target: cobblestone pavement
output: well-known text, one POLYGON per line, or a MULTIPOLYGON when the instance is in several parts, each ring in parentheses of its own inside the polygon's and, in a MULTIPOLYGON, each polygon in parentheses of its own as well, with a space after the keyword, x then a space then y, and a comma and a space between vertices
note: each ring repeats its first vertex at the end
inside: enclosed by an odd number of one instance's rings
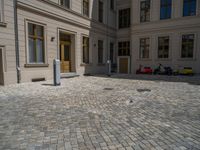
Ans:
POLYGON ((168 82, 156 80, 148 80, 128 79, 96 77, 78 77, 69 79, 62 79, 62 85, 58 87, 51 86, 50 82, 28 83, 0 87, 0 149, 3 150, 11 149, 16 150, 20 149, 37 150, 41 149, 48 150, 79 150, 84 150, 88 149, 93 150, 130 150, 134 149, 139 150, 143 149, 146 150, 160 150, 164 149, 169 150, 185 150, 187 149, 196 150, 200 149, 200 84, 194 81, 193 83, 183 82, 168 82))

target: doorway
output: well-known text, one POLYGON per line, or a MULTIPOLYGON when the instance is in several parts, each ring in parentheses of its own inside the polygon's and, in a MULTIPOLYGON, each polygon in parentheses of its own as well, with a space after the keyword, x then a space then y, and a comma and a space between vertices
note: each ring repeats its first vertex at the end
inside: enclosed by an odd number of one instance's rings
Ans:
POLYGON ((119 64, 118 69, 118 73, 123 74, 129 74, 129 68, 130 58, 128 57, 118 57, 118 66, 119 64))
POLYGON ((67 73, 74 72, 75 70, 75 53, 74 48, 75 50, 74 45, 74 35, 70 34, 71 33, 61 32, 60 30, 59 35, 59 39, 60 37, 59 44, 59 49, 60 65, 61 73, 67 73))

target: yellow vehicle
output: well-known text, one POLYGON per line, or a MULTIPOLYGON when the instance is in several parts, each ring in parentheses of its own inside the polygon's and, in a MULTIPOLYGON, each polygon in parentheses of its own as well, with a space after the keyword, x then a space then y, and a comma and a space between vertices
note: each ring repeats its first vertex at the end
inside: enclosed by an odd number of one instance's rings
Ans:
POLYGON ((187 67, 182 68, 184 69, 179 70, 179 74, 182 75, 194 75, 194 73, 192 69, 193 68, 187 67))

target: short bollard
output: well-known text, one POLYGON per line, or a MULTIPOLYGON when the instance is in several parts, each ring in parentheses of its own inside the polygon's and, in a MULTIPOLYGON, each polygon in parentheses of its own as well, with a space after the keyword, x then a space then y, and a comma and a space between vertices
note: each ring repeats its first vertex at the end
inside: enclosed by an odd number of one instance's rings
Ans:
POLYGON ((54 86, 58 86, 61 85, 60 80, 61 75, 60 74, 60 60, 56 59, 55 58, 53 64, 54 68, 53 66, 54 70, 54 74, 53 72, 54 76, 54 86))
POLYGON ((108 76, 111 76, 111 60, 107 60, 108 68, 108 76))

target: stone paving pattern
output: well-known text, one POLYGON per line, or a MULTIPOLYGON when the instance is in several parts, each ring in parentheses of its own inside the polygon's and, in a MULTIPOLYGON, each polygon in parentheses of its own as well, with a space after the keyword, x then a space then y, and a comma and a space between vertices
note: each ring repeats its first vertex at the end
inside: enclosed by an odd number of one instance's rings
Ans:
POLYGON ((168 82, 160 80, 151 80, 127 79, 99 77, 78 77, 69 79, 62 79, 62 85, 59 87, 55 87, 48 83, 51 81, 34 83, 27 83, 16 85, 12 85, 4 87, 0 87, 0 150, 19 150, 17 149, 26 150, 84 150, 148 150, 184 150, 188 149, 193 150, 200 150, 200 84, 196 84, 200 79, 199 77, 193 83, 183 82, 168 82))

